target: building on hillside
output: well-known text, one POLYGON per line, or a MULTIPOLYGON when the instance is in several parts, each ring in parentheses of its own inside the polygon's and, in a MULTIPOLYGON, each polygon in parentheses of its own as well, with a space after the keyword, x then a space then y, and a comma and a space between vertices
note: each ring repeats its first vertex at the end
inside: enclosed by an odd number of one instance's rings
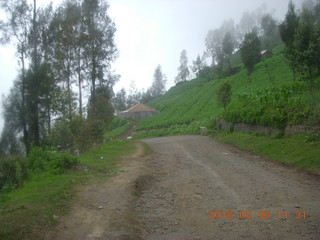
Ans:
POLYGON ((159 112, 158 111, 143 104, 137 104, 124 111, 120 112, 118 112, 118 117, 126 119, 139 120, 150 117, 151 117, 159 112))
POLYGON ((270 58, 274 55, 273 54, 271 50, 265 50, 261 51, 261 54, 262 58, 270 58))

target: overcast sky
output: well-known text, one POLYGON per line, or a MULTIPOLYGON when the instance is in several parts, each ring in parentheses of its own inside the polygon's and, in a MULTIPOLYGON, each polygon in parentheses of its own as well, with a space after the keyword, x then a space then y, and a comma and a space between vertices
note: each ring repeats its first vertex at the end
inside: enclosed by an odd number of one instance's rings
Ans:
MULTIPOLYGON (((184 0, 109 0, 110 7, 109 14, 116 24, 117 29, 115 40, 120 56, 114 64, 114 68, 121 77, 120 81, 115 87, 116 91, 124 87, 128 89, 132 80, 140 90, 149 88, 152 82, 154 69, 160 64, 163 72, 168 77, 167 89, 173 86, 179 63, 180 54, 183 49, 187 49, 187 54, 190 66, 198 54, 202 54, 205 49, 205 38, 209 29, 219 28, 223 21, 231 18, 237 23, 239 22, 243 12, 255 10, 264 3, 266 12, 270 12, 278 19, 282 19, 287 10, 288 0, 184 0)), ((14 47, 8 45, 4 47, 0 47, 0 95, 7 94, 17 74, 18 65, 14 47)), ((51 1, 43 0, 38 0, 38 4, 46 4, 51 1)), ((0 121, 0 129, 2 129, 3 121, 1 116, 0 121)), ((62 1, 60 0, 54 0, 55 5, 62 1)))

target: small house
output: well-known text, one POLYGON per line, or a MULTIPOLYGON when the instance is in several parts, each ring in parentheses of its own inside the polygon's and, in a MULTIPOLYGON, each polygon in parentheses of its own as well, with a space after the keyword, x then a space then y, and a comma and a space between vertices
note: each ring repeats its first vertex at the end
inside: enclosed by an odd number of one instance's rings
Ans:
POLYGON ((261 54, 262 58, 270 58, 274 55, 273 54, 271 50, 265 50, 261 51, 261 54))
POLYGON ((137 104, 124 111, 118 113, 118 117, 126 119, 139 120, 150 117, 151 117, 159 112, 158 111, 145 105, 140 103, 141 104, 137 104))

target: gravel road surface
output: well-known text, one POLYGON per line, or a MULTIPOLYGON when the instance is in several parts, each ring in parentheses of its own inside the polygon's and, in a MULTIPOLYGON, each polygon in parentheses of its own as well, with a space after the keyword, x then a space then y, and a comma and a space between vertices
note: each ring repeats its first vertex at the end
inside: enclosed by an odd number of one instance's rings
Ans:
POLYGON ((244 152, 230 146, 218 142, 209 137, 197 136, 180 136, 149 139, 144 140, 155 153, 150 167, 158 180, 148 190, 144 191, 138 204, 138 213, 145 223, 147 232, 145 239, 254 239, 320 239, 320 186, 318 178, 244 152))
POLYGON ((143 143, 137 143, 138 151, 133 155, 122 160, 122 168, 120 172, 103 183, 90 184, 80 188, 76 197, 78 200, 68 215, 58 219, 60 223, 53 231, 47 233, 44 239, 75 240, 107 239, 117 240, 188 240, 245 239, 289 239, 293 240, 310 239, 320 239, 320 180, 318 176, 314 176, 253 155, 226 144, 218 142, 209 137, 203 136, 178 136, 148 139, 142 140, 153 152, 149 154, 143 154, 143 143))

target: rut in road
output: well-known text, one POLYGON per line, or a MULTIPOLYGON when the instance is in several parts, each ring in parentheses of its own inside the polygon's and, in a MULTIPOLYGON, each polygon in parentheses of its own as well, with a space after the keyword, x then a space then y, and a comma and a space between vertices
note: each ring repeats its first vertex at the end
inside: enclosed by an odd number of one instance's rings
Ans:
POLYGON ((38 239, 81 240, 99 239, 118 240, 194 240, 233 239, 320 239, 320 184, 319 177, 310 175, 237 149, 204 136, 179 136, 148 139, 143 140, 151 149, 154 153, 143 155, 143 147, 141 143, 137 143, 138 149, 137 153, 122 160, 122 171, 105 182, 83 186, 76 197, 78 200, 68 215, 61 218, 60 223, 54 231, 47 233, 45 238, 38 239), (215 215, 208 212, 215 211, 215 215))

